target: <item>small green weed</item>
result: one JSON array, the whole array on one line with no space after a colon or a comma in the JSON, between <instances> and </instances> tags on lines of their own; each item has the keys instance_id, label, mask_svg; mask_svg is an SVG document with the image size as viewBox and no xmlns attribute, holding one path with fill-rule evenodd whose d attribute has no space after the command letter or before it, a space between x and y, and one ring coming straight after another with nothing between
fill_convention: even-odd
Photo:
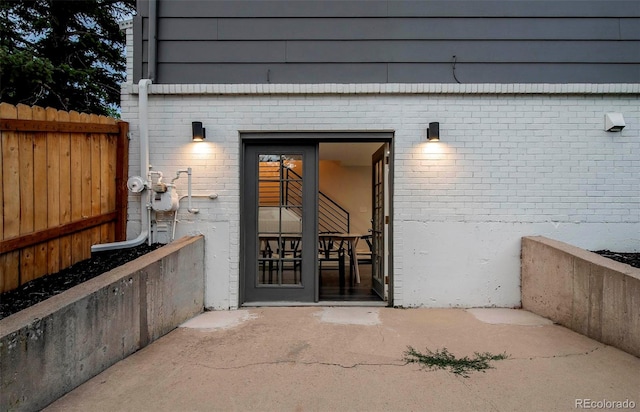
<instances>
[{"instance_id":1,"label":"small green weed","mask_svg":"<svg viewBox=\"0 0 640 412\"><path fill-rule=\"evenodd\" d=\"M419 352L409 345L408 350L404 352L404 360L408 363L418 363L427 368L432 369L448 369L453 373L468 378L471 371L480 371L485 372L486 369L494 368L488 363L491 361L507 359L508 355L506 353L495 355L487 352L483 353L474 352L475 358L465 357L458 359L445 348L433 352L427 348L427 353L425 354Z\"/></svg>"}]
</instances>

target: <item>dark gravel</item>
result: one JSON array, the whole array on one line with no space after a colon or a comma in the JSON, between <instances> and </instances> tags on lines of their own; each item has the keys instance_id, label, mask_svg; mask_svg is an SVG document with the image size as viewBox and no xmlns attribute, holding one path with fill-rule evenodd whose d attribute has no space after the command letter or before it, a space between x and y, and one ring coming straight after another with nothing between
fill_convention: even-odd
<instances>
[{"instance_id":1,"label":"dark gravel","mask_svg":"<svg viewBox=\"0 0 640 412\"><path fill-rule=\"evenodd\" d=\"M598 251L592 251L595 253L613 260L624 263L637 268L640 268L640 253L628 253L614 252L607 250L600 250Z\"/></svg>"},{"instance_id":2,"label":"dark gravel","mask_svg":"<svg viewBox=\"0 0 640 412\"><path fill-rule=\"evenodd\" d=\"M81 261L55 274L51 274L31 281L14 290L0 294L0 319L10 315L60 293L70 288L124 264L156 249L164 245L158 244L149 245L145 244L132 248L94 253L90 259Z\"/></svg>"}]
</instances>

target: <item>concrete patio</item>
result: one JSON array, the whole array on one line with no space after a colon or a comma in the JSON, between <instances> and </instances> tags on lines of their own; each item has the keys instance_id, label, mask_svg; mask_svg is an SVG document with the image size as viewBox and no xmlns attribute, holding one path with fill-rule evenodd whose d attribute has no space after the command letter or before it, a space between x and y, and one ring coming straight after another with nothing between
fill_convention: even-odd
<instances>
[{"instance_id":1,"label":"concrete patio","mask_svg":"<svg viewBox=\"0 0 640 412\"><path fill-rule=\"evenodd\" d=\"M416 411L565 411L591 407L640 406L640 359L634 356L576 333L529 312L509 309L400 309L365 307L292 307L288 308L256 308L225 312L205 312L136 353L108 369L50 405L45 411ZM430 371L403 361L403 354L409 345L420 351L446 348L459 358L476 352L507 353L509 359L491 362L495 369L472 373L465 378L445 370Z\"/></svg>"}]
</instances>

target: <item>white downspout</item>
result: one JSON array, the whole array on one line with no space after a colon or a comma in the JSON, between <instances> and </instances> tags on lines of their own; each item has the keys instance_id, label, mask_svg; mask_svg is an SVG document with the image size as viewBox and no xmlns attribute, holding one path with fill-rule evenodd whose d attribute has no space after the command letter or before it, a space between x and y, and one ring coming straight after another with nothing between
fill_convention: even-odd
<instances>
[{"instance_id":1,"label":"white downspout","mask_svg":"<svg viewBox=\"0 0 640 412\"><path fill-rule=\"evenodd\" d=\"M140 141L140 174L144 179L148 179L149 171L150 167L149 162L148 102L148 88L151 84L151 80L142 78L139 82L139 119ZM141 193L140 198L141 232L135 239L119 242L108 243L95 245L91 246L91 252L96 252L128 248L137 246L143 243L149 238L150 214L150 203L148 199L149 194L148 187L148 180L145 186L148 194Z\"/></svg>"}]
</instances>

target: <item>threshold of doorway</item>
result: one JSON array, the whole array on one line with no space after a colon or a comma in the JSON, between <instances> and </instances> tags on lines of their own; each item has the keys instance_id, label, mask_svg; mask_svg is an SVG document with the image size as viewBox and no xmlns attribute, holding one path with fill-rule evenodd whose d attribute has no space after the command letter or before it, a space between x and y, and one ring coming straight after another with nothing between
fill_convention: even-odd
<instances>
[{"instance_id":1,"label":"threshold of doorway","mask_svg":"<svg viewBox=\"0 0 640 412\"><path fill-rule=\"evenodd\" d=\"M252 302L243 303L241 307L310 307L308 306L317 307L387 307L389 302L381 301L323 301L325 300L317 302L300 302L278 301Z\"/></svg>"}]
</instances>

